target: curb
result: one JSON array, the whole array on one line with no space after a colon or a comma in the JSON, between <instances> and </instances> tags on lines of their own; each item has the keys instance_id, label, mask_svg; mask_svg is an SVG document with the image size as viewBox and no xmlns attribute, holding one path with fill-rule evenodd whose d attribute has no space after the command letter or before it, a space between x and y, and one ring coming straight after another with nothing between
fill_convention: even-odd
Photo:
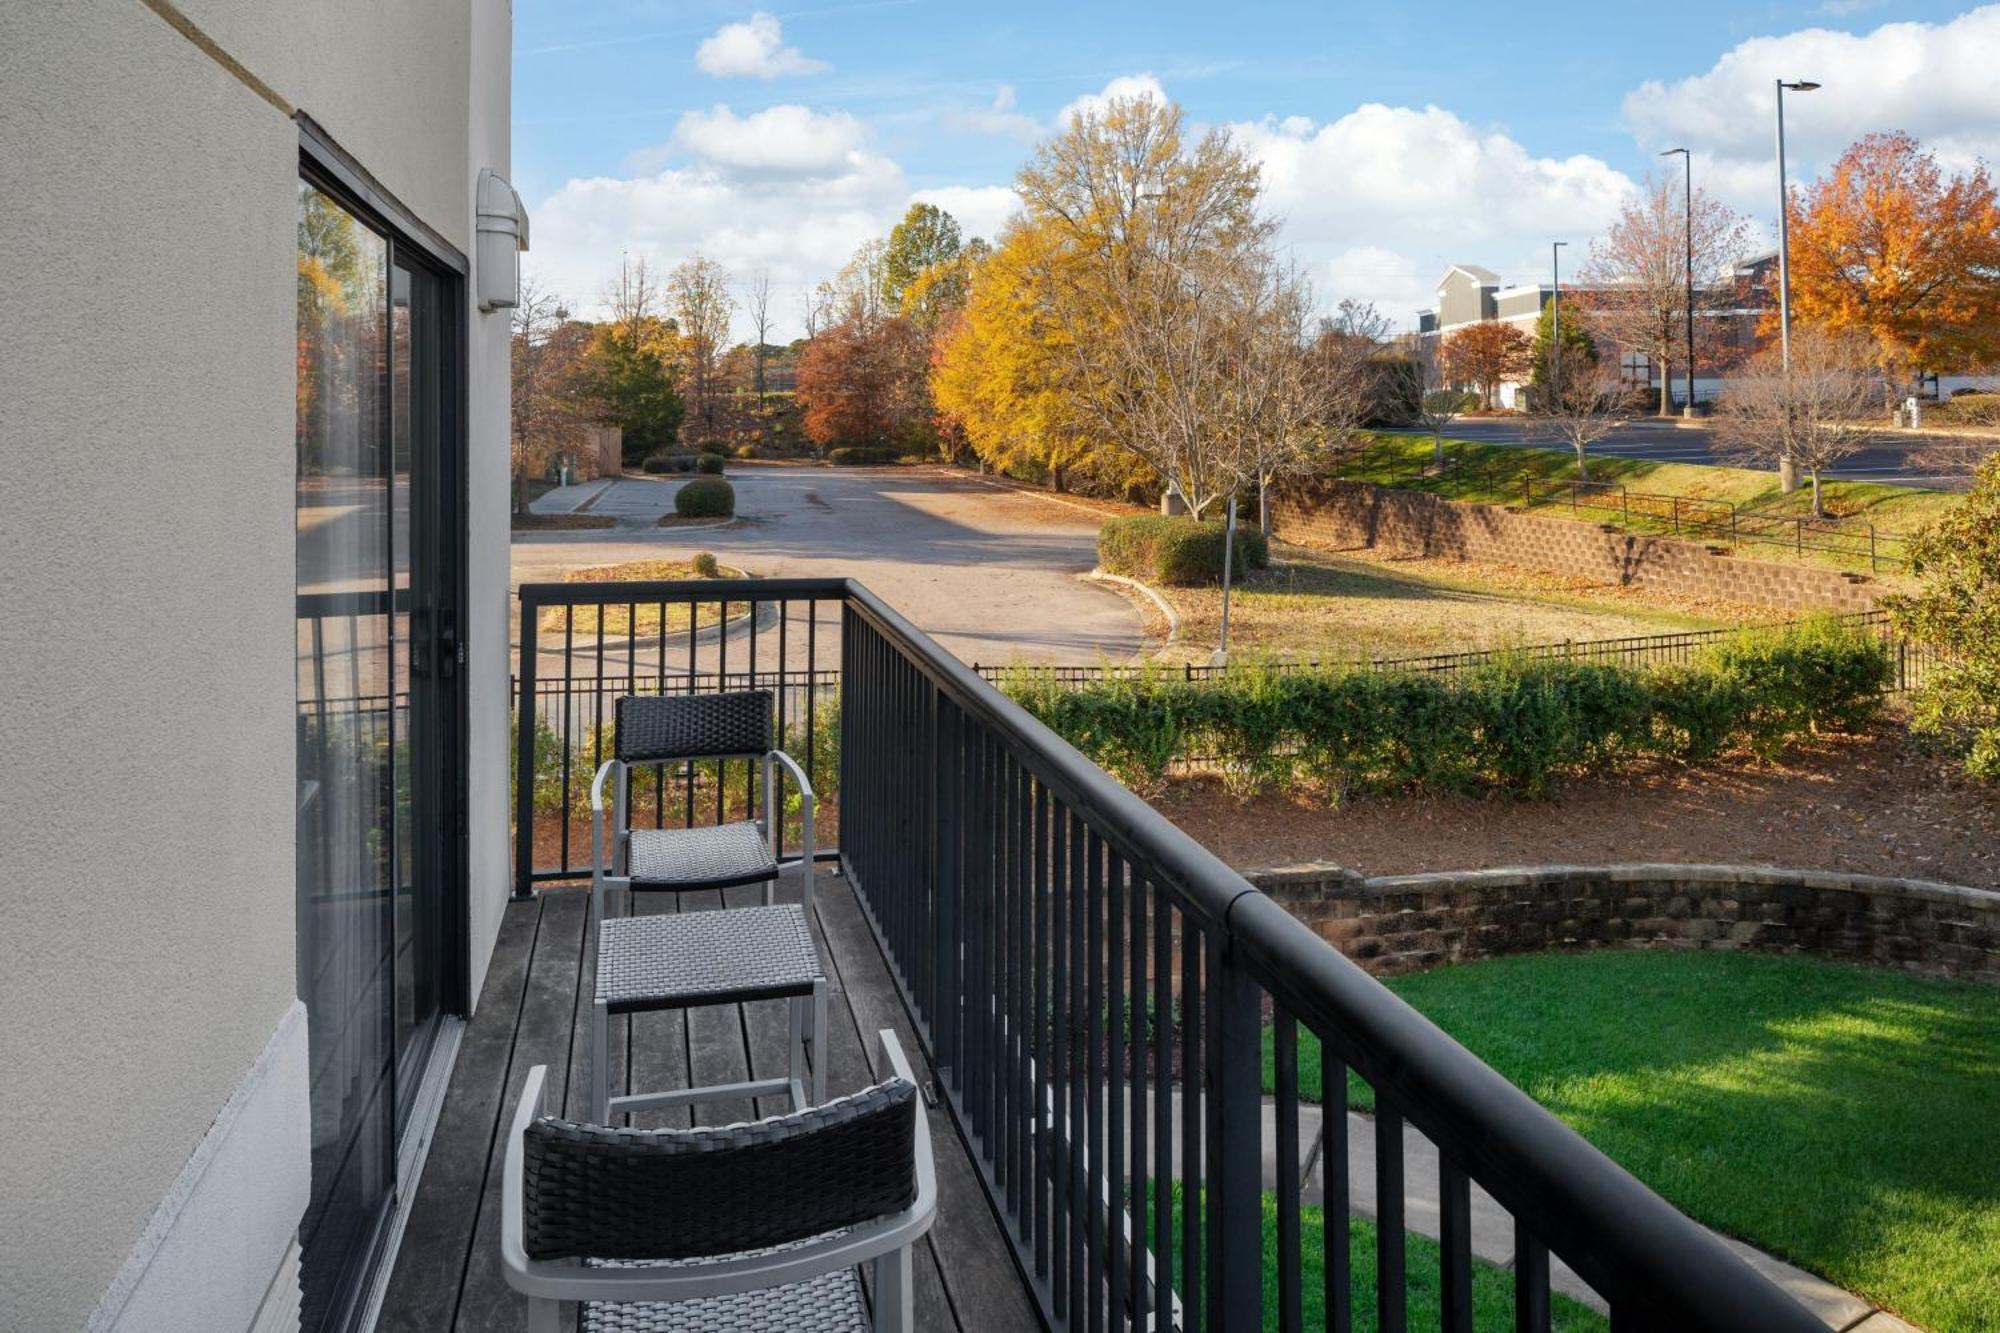
<instances>
[{"instance_id":1,"label":"curb","mask_svg":"<svg viewBox=\"0 0 2000 1333\"><path fill-rule=\"evenodd\" d=\"M1111 585L1139 593L1151 601L1168 623L1168 632L1160 647L1170 646L1178 641L1181 628L1180 620L1177 613L1161 594L1141 581L1127 577L1108 573L1098 568L1078 576L1087 581Z\"/></svg>"},{"instance_id":2,"label":"curb","mask_svg":"<svg viewBox=\"0 0 2000 1333\"><path fill-rule=\"evenodd\" d=\"M532 502L529 506L529 514L554 515L566 515L586 512L590 506L606 492L615 478L601 477L596 480L594 489L567 509L539 509L535 507L540 501Z\"/></svg>"}]
</instances>

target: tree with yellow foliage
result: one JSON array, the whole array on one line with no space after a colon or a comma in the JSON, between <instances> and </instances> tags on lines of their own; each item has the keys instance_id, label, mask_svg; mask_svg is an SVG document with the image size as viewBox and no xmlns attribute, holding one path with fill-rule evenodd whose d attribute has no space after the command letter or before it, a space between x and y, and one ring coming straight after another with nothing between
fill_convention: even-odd
<instances>
[{"instance_id":1,"label":"tree with yellow foliage","mask_svg":"<svg viewBox=\"0 0 2000 1333\"><path fill-rule=\"evenodd\" d=\"M1812 184L1792 207L1790 226L1791 303L1794 320L1836 332L1862 332L1874 340L1883 372L1904 379L1920 371L1952 371L2000 360L2000 212L1994 185L1983 167L1946 179L1932 156L1908 133L1867 135L1847 150L1826 177Z\"/></svg>"}]
</instances>

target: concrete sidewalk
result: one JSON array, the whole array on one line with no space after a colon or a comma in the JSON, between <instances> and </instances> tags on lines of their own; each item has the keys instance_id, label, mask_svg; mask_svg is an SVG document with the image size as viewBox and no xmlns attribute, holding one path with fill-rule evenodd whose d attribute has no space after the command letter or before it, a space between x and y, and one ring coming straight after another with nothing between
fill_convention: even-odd
<instances>
[{"instance_id":1,"label":"concrete sidewalk","mask_svg":"<svg viewBox=\"0 0 2000 1333\"><path fill-rule=\"evenodd\" d=\"M529 512L540 515L563 515L577 513L612 485L614 478L598 478L552 489L530 502Z\"/></svg>"}]
</instances>

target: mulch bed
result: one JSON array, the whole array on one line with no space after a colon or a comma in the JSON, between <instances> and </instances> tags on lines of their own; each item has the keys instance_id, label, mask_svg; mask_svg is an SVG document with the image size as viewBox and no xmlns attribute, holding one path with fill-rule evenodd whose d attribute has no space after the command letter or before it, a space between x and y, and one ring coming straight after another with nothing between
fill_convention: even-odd
<instances>
[{"instance_id":1,"label":"mulch bed","mask_svg":"<svg viewBox=\"0 0 2000 1333\"><path fill-rule=\"evenodd\" d=\"M1508 796L1356 797L1337 809L1271 794L1240 802L1212 780L1198 778L1175 782L1152 801L1159 810L1230 864L1248 870L1323 859L1376 875L1522 865L1639 862L1753 864L1908 877L2000 890L2000 789L1969 783L1951 762L1917 753L1900 727L1886 726L1869 736L1825 743L1773 765L1742 758L1697 768L1667 766L1570 784L1552 799L1537 801Z\"/></svg>"}]
</instances>

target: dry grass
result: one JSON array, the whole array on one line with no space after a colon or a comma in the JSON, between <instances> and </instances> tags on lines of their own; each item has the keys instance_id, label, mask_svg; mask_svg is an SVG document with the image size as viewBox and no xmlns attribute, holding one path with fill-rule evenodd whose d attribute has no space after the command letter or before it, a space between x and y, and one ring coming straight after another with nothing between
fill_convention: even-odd
<instances>
[{"instance_id":1,"label":"dry grass","mask_svg":"<svg viewBox=\"0 0 2000 1333\"><path fill-rule=\"evenodd\" d=\"M1330 554L1281 544L1274 546L1272 567L1237 583L1231 598L1231 648L1281 656L1332 659L1391 657L1552 642L1648 635L1736 623L1743 608L1643 601L1630 590L1487 566L1444 565L1430 561L1395 561ZM1204 656L1219 639L1221 596L1219 588L1161 589L1182 619L1180 653Z\"/></svg>"},{"instance_id":2,"label":"dry grass","mask_svg":"<svg viewBox=\"0 0 2000 1333\"><path fill-rule=\"evenodd\" d=\"M690 606L686 604L639 603L598 606L551 607L544 610L539 624L543 634L562 634L567 626L575 637L636 635L647 636L689 628ZM688 561L649 560L571 570L563 576L565 583L682 580L699 578ZM697 628L716 624L725 617L725 603L702 603L695 607ZM749 613L747 602L727 602L726 613L729 619ZM721 565L721 579L744 577L744 571Z\"/></svg>"}]
</instances>

